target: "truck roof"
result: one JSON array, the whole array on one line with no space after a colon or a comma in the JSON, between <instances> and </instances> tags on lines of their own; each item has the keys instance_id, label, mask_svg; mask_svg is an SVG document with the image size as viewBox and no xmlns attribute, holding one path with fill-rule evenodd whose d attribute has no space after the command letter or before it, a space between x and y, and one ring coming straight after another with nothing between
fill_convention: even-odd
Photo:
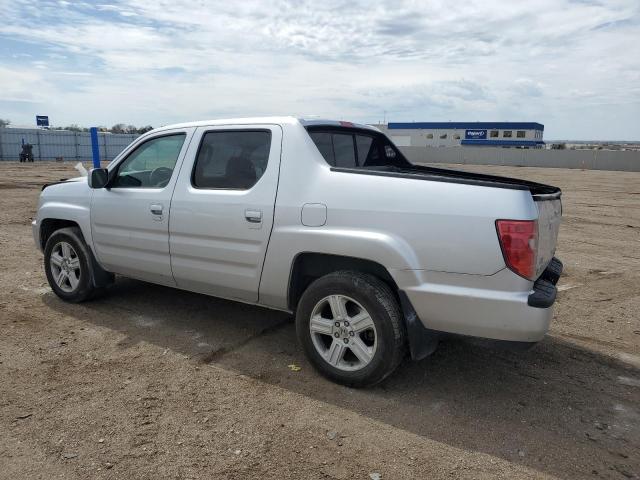
<instances>
[{"instance_id":1,"label":"truck roof","mask_svg":"<svg viewBox=\"0 0 640 480\"><path fill-rule=\"evenodd\" d=\"M266 117L253 117L217 119L189 122L168 125L156 128L154 131L159 131L176 128L195 127L218 125L233 125L274 124L282 125L287 124L300 124L305 127L312 126L328 126L358 128L379 131L377 128L369 125L339 120L323 119L313 117L307 118L303 118L291 116L268 116Z\"/></svg>"}]
</instances>

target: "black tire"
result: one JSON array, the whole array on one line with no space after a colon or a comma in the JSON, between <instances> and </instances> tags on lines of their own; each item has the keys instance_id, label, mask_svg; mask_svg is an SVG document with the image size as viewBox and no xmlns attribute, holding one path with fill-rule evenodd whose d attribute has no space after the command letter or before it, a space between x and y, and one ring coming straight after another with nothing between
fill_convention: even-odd
<instances>
[{"instance_id":1,"label":"black tire","mask_svg":"<svg viewBox=\"0 0 640 480\"><path fill-rule=\"evenodd\" d=\"M352 387L365 387L375 385L390 375L398 366L404 358L406 350L406 334L401 312L396 298L389 286L375 276L353 271L337 271L315 280L304 292L298 304L296 314L296 329L298 338L310 362L321 374L338 383ZM375 334L377 338L377 346L369 363L356 371L346 371L330 364L315 346L310 329L311 315L318 304L331 295L340 295L349 297L364 307L375 326ZM329 337L326 342L334 341Z\"/></svg>"},{"instance_id":2,"label":"black tire","mask_svg":"<svg viewBox=\"0 0 640 480\"><path fill-rule=\"evenodd\" d=\"M86 244L83 239L82 233L78 227L69 227L57 230L47 240L44 251L44 265L45 271L49 284L56 295L67 302L78 303L88 300L97 292L92 280L91 255ZM66 291L57 284L54 278L53 268L51 262L51 257L54 250L61 242L65 242L71 246L79 262L79 271L77 284L75 288L71 287L70 282L67 288L71 288L71 291Z\"/></svg>"}]
</instances>

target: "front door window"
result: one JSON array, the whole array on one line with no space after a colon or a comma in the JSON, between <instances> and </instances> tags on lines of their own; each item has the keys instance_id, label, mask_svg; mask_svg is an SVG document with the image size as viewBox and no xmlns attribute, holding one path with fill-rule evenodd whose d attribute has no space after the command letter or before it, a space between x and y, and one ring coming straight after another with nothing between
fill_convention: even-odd
<instances>
[{"instance_id":1,"label":"front door window","mask_svg":"<svg viewBox=\"0 0 640 480\"><path fill-rule=\"evenodd\" d=\"M169 183L185 138L185 134L168 135L151 139L141 144L120 164L115 178L110 187L115 188L163 188Z\"/></svg>"}]
</instances>

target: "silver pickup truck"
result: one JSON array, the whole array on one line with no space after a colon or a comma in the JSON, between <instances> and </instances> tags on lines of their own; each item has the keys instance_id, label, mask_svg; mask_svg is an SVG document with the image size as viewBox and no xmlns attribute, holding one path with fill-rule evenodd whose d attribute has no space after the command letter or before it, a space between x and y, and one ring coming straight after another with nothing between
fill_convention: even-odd
<instances>
[{"instance_id":1,"label":"silver pickup truck","mask_svg":"<svg viewBox=\"0 0 640 480\"><path fill-rule=\"evenodd\" d=\"M527 346L542 339L548 330L562 265L554 256L561 215L560 189L528 181L412 165L386 136L373 127L346 122L272 117L195 122L159 128L139 137L105 168L92 170L86 179L82 177L43 186L33 227L35 243L43 251L46 276L54 292L65 301L84 302L114 281L114 274L295 313L298 338L310 362L327 377L350 386L373 385L388 376L408 353L417 360L433 352L443 335L457 334Z\"/></svg>"}]
</instances>

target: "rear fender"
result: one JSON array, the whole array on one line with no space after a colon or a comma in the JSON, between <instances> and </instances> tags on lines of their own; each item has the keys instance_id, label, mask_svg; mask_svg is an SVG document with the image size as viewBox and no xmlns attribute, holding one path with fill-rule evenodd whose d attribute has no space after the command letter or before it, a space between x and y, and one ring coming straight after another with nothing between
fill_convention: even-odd
<instances>
[{"instance_id":1,"label":"rear fender","mask_svg":"<svg viewBox=\"0 0 640 480\"><path fill-rule=\"evenodd\" d=\"M288 300L288 287L296 257L303 252L342 256L371 261L380 265L390 272L394 269L403 271L417 269L419 264L414 251L402 239L386 233L348 229L311 229L301 226L293 226L274 230L270 240L260 283L259 302L267 306L282 309L289 309Z\"/></svg>"}]
</instances>

